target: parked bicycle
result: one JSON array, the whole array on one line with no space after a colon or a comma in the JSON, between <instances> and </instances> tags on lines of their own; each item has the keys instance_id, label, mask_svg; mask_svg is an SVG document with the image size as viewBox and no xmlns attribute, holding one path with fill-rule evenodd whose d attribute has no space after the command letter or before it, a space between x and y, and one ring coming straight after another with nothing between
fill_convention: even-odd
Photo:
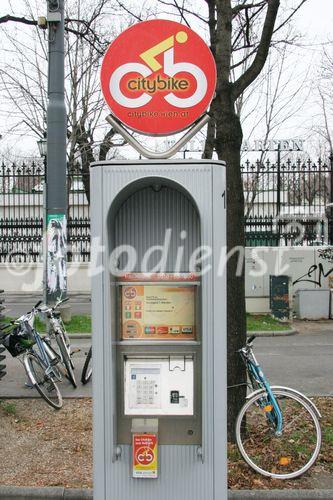
<instances>
[{"instance_id":1,"label":"parked bicycle","mask_svg":"<svg viewBox=\"0 0 333 500\"><path fill-rule=\"evenodd\" d=\"M92 376L92 348L91 346L87 354L84 365L82 370L81 379L82 384L87 384L90 380Z\"/></svg>"},{"instance_id":2,"label":"parked bicycle","mask_svg":"<svg viewBox=\"0 0 333 500\"><path fill-rule=\"evenodd\" d=\"M55 409L60 409L62 406L62 397L57 382L62 380L61 373L57 366L60 361L60 357L56 355L46 339L41 336L34 327L34 322L36 317L39 313L39 307L42 301L39 301L32 309L31 311L12 322L1 326L1 334L0 343L3 344L13 357L17 357L22 362L31 385L35 388L46 402Z\"/></svg>"},{"instance_id":3,"label":"parked bicycle","mask_svg":"<svg viewBox=\"0 0 333 500\"><path fill-rule=\"evenodd\" d=\"M55 349L49 341L49 346L60 359L61 364L65 367L63 373L73 386L75 389L77 386L74 371L74 365L72 359L72 354L69 338L64 324L61 318L60 311L56 310L60 305L68 301L69 297L64 299L60 300L52 307L43 306L39 308L39 312L46 317L48 324L48 336L45 340L55 340Z\"/></svg>"},{"instance_id":4,"label":"parked bicycle","mask_svg":"<svg viewBox=\"0 0 333 500\"><path fill-rule=\"evenodd\" d=\"M305 472L313 465L319 454L321 443L320 413L314 403L308 398L299 392L288 387L276 386L271 387L253 353L253 342L256 336L251 336L245 346L239 352L246 366L250 384L253 391L247 396L247 400L240 411L236 423L236 441L241 454L245 461L256 471L265 476L281 479L291 479L299 476Z\"/></svg>"}]
</instances>

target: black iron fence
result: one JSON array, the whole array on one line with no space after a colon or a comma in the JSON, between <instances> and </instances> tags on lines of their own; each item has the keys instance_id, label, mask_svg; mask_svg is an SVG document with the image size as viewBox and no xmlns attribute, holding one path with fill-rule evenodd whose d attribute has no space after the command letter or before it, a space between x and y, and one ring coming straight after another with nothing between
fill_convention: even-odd
<instances>
[{"instance_id":1,"label":"black iron fence","mask_svg":"<svg viewBox=\"0 0 333 500\"><path fill-rule=\"evenodd\" d=\"M45 165L37 163L17 165L0 165L0 262L41 262L43 254L43 198L45 175ZM90 255L90 227L89 206L85 192L79 167L76 167L67 173L68 197L68 212L67 216L68 238L68 261L89 261Z\"/></svg>"},{"instance_id":2,"label":"black iron fence","mask_svg":"<svg viewBox=\"0 0 333 500\"><path fill-rule=\"evenodd\" d=\"M288 161L280 164L269 162L245 162L242 167L244 189L246 228L246 245L251 246L272 246L296 244L301 245L313 245L325 243L331 237L331 229L326 216L325 207L332 201L333 189L333 157L328 162L320 161L316 162ZM0 166L0 262L41 262L43 253L43 197L45 173L44 165L39 163ZM79 165L67 174L68 186L68 260L82 262L90 260L90 225L89 208Z\"/></svg>"},{"instance_id":3,"label":"black iron fence","mask_svg":"<svg viewBox=\"0 0 333 500\"><path fill-rule=\"evenodd\" d=\"M326 208L329 203L333 201L333 156L327 162L319 160L315 164L310 160L303 162L299 160L294 162L290 160L280 163L273 163L268 160L263 163L258 161L254 163L246 162L242 165L242 171L244 191L246 228L246 245L251 246L267 245L271 246L286 245L311 245L322 244L332 240L331 235L331 223L327 216L328 212Z\"/></svg>"}]
</instances>

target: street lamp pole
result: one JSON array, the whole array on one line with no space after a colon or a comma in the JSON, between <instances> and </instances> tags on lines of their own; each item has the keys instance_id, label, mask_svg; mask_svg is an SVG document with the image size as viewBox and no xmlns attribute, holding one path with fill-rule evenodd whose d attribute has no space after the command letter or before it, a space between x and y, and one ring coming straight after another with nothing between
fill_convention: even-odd
<instances>
[{"instance_id":1,"label":"street lamp pole","mask_svg":"<svg viewBox=\"0 0 333 500\"><path fill-rule=\"evenodd\" d=\"M66 140L67 120L64 90L64 0L47 0L48 50L48 95L47 118L47 161L45 195L45 258L44 265L45 287L44 294L46 303L53 304L57 299L66 297L67 291L67 195L66 168Z\"/></svg>"}]
</instances>

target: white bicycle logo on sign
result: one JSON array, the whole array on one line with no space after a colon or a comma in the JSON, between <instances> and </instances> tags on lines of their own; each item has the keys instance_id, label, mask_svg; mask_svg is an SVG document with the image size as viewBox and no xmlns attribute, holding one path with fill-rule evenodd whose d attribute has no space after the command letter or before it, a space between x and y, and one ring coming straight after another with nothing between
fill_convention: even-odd
<instances>
[{"instance_id":1,"label":"white bicycle logo on sign","mask_svg":"<svg viewBox=\"0 0 333 500\"><path fill-rule=\"evenodd\" d=\"M129 73L137 73L143 77L140 88L140 81L138 87L130 90L142 90L150 84L145 84L144 80L163 67L163 72L172 79L179 73L187 73L193 76L196 81L196 89L191 96L182 98L177 96L172 92L162 96L168 103L178 108L188 108L196 105L204 98L207 90L207 79L205 74L199 67L194 64L186 62L174 63L174 50L175 40L179 43L186 43L188 36L184 31L179 31L175 36L173 35L141 54L140 57L146 64L138 63L126 63L117 68L113 73L110 79L110 93L118 104L128 108L136 108L144 106L150 102L154 97L145 91L138 97L129 97L124 94L120 87L120 83L123 77ZM174 83L170 84L165 83L161 89L178 87ZM159 62L156 57L163 52L163 66ZM162 85L163 79L159 79L157 83ZM180 90L186 90L184 85ZM157 84L154 90L158 89Z\"/></svg>"}]
</instances>

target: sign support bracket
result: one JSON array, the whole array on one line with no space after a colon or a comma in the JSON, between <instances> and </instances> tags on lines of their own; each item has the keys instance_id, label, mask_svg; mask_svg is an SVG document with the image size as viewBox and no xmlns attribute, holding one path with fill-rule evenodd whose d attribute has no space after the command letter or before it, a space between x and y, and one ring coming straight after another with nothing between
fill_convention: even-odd
<instances>
[{"instance_id":1,"label":"sign support bracket","mask_svg":"<svg viewBox=\"0 0 333 500\"><path fill-rule=\"evenodd\" d=\"M106 117L106 121L135 149L138 153L148 159L166 159L171 157L177 153L181 148L184 145L202 128L207 124L210 119L210 117L206 112L188 131L170 148L165 151L161 152L152 151L146 148L137 140L133 137L117 118L116 118L111 114Z\"/></svg>"}]
</instances>

